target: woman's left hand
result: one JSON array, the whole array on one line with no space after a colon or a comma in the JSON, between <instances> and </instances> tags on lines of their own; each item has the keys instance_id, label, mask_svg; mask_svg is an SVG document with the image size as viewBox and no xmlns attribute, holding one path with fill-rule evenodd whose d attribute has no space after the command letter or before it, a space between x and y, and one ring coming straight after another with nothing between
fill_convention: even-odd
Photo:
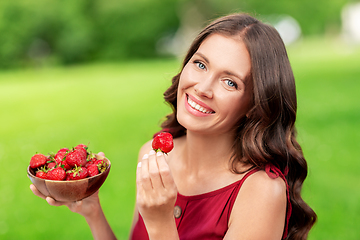
<instances>
[{"instance_id":1,"label":"woman's left hand","mask_svg":"<svg viewBox=\"0 0 360 240\"><path fill-rule=\"evenodd\" d=\"M175 223L173 212L174 207L177 195L177 188L171 173L169 166L166 161L165 156L162 152L156 152L152 149L149 154L145 154L141 161L139 163L137 169L136 183L137 185L137 207L143 219L149 234L153 231L155 234L164 229L164 226Z\"/></svg>"}]
</instances>

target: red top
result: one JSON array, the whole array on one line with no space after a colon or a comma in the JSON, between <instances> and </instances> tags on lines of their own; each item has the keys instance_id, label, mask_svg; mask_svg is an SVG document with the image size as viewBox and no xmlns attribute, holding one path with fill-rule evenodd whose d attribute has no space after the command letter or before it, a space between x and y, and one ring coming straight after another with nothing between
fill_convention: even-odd
<instances>
[{"instance_id":1,"label":"red top","mask_svg":"<svg viewBox=\"0 0 360 240\"><path fill-rule=\"evenodd\" d=\"M199 195L185 196L178 193L175 205L174 212L178 233L181 240L208 240L223 239L228 229L228 224L232 208L243 182L252 174L260 170L257 168L250 171L240 180L220 189ZM134 228L131 239L134 240L145 240L149 239L143 220L139 213L139 219ZM272 166L265 168L266 171L271 178L281 177L286 181L282 173ZM288 213L286 219L286 224L283 238L286 237L288 221L291 213L291 206L288 197Z\"/></svg>"}]
</instances>

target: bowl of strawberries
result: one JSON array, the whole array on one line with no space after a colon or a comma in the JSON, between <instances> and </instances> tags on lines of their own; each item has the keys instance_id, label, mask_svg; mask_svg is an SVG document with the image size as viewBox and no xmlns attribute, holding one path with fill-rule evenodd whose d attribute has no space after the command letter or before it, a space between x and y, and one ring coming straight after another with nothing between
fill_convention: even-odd
<instances>
[{"instance_id":1,"label":"bowl of strawberries","mask_svg":"<svg viewBox=\"0 0 360 240\"><path fill-rule=\"evenodd\" d=\"M46 155L39 153L37 153L31 157L30 163L27 169L27 174L31 181L42 194L49 196L58 201L77 201L87 197L93 194L102 186L110 171L111 163L107 158L102 155L90 153L87 146L88 145L80 144L71 149L66 148L62 148L55 154Z\"/></svg>"}]
</instances>

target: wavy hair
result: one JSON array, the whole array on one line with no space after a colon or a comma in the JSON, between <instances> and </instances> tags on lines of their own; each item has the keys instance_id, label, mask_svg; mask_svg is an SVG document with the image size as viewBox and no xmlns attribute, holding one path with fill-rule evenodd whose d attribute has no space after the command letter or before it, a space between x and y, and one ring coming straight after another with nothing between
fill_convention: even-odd
<instances>
[{"instance_id":1,"label":"wavy hair","mask_svg":"<svg viewBox=\"0 0 360 240\"><path fill-rule=\"evenodd\" d=\"M235 167L238 162L249 164L255 167L264 168L266 164L270 163L276 166L285 174L289 187L289 195L292 208L292 212L289 222L287 240L301 240L306 239L309 231L316 221L317 217L315 213L304 201L301 196L302 185L307 175L307 164L299 144L296 139L296 130L295 125L297 105L295 82L294 77L283 41L278 33L273 27L258 20L246 14L232 14L215 20L202 30L191 45L183 61L182 68L186 65L205 39L212 34L216 33L226 36L239 36L249 52L251 60L251 70L249 78L253 92L251 109L245 117L240 120L235 129L236 134L233 147L233 155L230 162L232 171L239 173ZM178 123L176 118L177 108L177 92L181 71L172 80L172 85L164 92L164 99L173 108L173 113L169 114L161 126L171 132L175 138L186 134L186 129Z\"/></svg>"}]
</instances>

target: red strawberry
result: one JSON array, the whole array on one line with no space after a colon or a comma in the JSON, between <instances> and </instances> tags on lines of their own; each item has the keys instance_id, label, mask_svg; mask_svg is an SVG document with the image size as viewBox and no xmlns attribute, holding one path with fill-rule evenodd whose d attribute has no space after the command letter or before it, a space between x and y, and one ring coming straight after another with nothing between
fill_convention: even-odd
<instances>
[{"instance_id":1,"label":"red strawberry","mask_svg":"<svg viewBox=\"0 0 360 240\"><path fill-rule=\"evenodd\" d=\"M67 171L67 180L77 180L85 178L88 176L88 172L86 168L84 167L76 167L72 170Z\"/></svg>"},{"instance_id":2,"label":"red strawberry","mask_svg":"<svg viewBox=\"0 0 360 240\"><path fill-rule=\"evenodd\" d=\"M66 173L64 169L60 167L57 167L53 169L48 172L47 173L47 179L52 180L65 180L66 176Z\"/></svg>"},{"instance_id":3,"label":"red strawberry","mask_svg":"<svg viewBox=\"0 0 360 240\"><path fill-rule=\"evenodd\" d=\"M166 153L170 152L173 148L173 138L171 134L166 132L161 132L155 136L152 143L152 147L155 151L159 151L159 150L165 153Z\"/></svg>"},{"instance_id":4,"label":"red strawberry","mask_svg":"<svg viewBox=\"0 0 360 240\"><path fill-rule=\"evenodd\" d=\"M70 170L71 168L69 164L64 160L62 161L59 162L61 163L57 164L62 167L66 170Z\"/></svg>"},{"instance_id":5,"label":"red strawberry","mask_svg":"<svg viewBox=\"0 0 360 240\"><path fill-rule=\"evenodd\" d=\"M86 164L85 165L86 168L88 168L91 164L92 166L97 159L95 158L91 158L89 159L88 159Z\"/></svg>"},{"instance_id":6,"label":"red strawberry","mask_svg":"<svg viewBox=\"0 0 360 240\"><path fill-rule=\"evenodd\" d=\"M36 177L44 179L47 179L47 173L46 173L42 171L38 171L37 173L36 171Z\"/></svg>"},{"instance_id":7,"label":"red strawberry","mask_svg":"<svg viewBox=\"0 0 360 240\"><path fill-rule=\"evenodd\" d=\"M99 174L99 170L97 165L96 164L92 164L87 167L89 177L95 176Z\"/></svg>"},{"instance_id":8,"label":"red strawberry","mask_svg":"<svg viewBox=\"0 0 360 240\"><path fill-rule=\"evenodd\" d=\"M46 167L43 167L39 169L36 173L36 177L43 178L41 179L46 179L47 177L47 173L48 171Z\"/></svg>"},{"instance_id":9,"label":"red strawberry","mask_svg":"<svg viewBox=\"0 0 360 240\"><path fill-rule=\"evenodd\" d=\"M68 151L69 153L69 149L67 148L63 148L61 149L55 154L54 158L57 163L58 163L63 160L64 160L67 153Z\"/></svg>"},{"instance_id":10,"label":"red strawberry","mask_svg":"<svg viewBox=\"0 0 360 240\"><path fill-rule=\"evenodd\" d=\"M86 151L88 149L87 145L83 144L80 144L76 146L75 149L84 148Z\"/></svg>"},{"instance_id":11,"label":"red strawberry","mask_svg":"<svg viewBox=\"0 0 360 240\"><path fill-rule=\"evenodd\" d=\"M54 161L48 161L47 165L46 165L48 169L52 169L56 167L56 162Z\"/></svg>"},{"instance_id":12,"label":"red strawberry","mask_svg":"<svg viewBox=\"0 0 360 240\"><path fill-rule=\"evenodd\" d=\"M30 167L34 169L35 168L41 167L41 166L45 165L47 161L47 157L45 155L38 153L40 154L37 154L33 155L30 161Z\"/></svg>"},{"instance_id":13,"label":"red strawberry","mask_svg":"<svg viewBox=\"0 0 360 240\"><path fill-rule=\"evenodd\" d=\"M97 160L94 162L95 166L96 164L100 172L104 172L108 166L107 162L105 160L101 159Z\"/></svg>"},{"instance_id":14,"label":"red strawberry","mask_svg":"<svg viewBox=\"0 0 360 240\"><path fill-rule=\"evenodd\" d=\"M67 154L65 160L70 167L81 166L85 166L85 165L87 161L87 156L88 154L86 149L84 148L76 148L78 149L74 149Z\"/></svg>"}]
</instances>

